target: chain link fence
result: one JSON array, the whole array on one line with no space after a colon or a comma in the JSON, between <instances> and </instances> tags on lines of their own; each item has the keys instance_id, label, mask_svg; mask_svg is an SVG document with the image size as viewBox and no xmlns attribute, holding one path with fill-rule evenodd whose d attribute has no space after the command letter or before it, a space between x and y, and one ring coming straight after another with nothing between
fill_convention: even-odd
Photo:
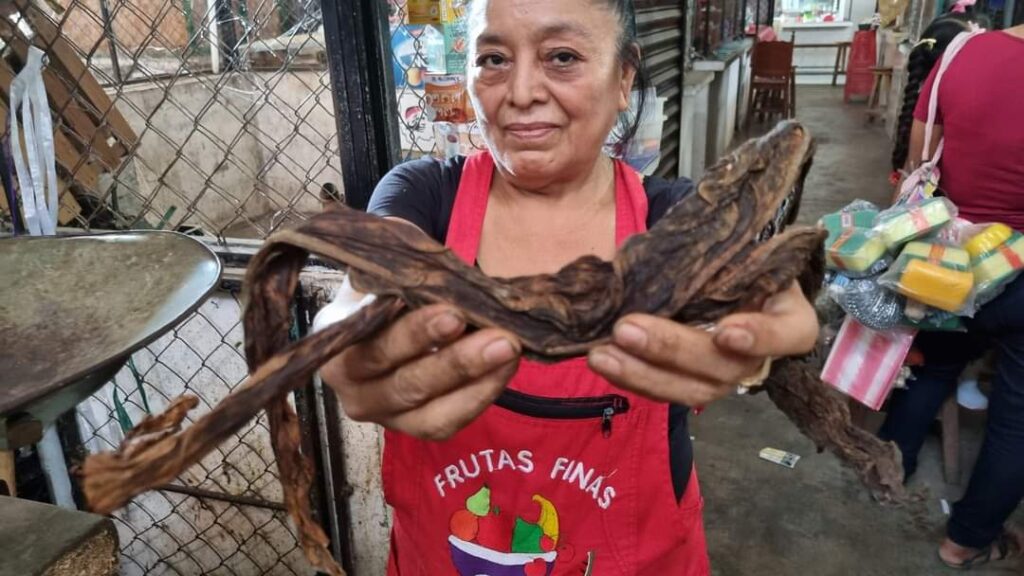
<instances>
[{"instance_id":1,"label":"chain link fence","mask_svg":"<svg viewBox=\"0 0 1024 576\"><path fill-rule=\"evenodd\" d=\"M319 0L32 0L8 3L2 31L6 47L0 75L14 77L31 45L43 49L50 59L43 73L57 130L57 167L65 204L60 224L90 231L135 228L164 228L220 238L263 238L278 227L299 221L321 209L321 196L340 198L341 178L332 98L326 63Z\"/></svg>"},{"instance_id":2,"label":"chain link fence","mask_svg":"<svg viewBox=\"0 0 1024 576\"><path fill-rule=\"evenodd\" d=\"M303 575L312 573L298 545L282 502L283 498L270 441L267 418L263 413L168 486L141 495L113 515L121 543L121 574L215 574L236 575L271 574ZM210 409L244 380L247 370L242 350L241 305L236 291L218 291L178 327L134 355L113 380L76 409L76 422L81 442L70 460L73 466L89 453L115 449L127 431L148 414L162 411L171 400L183 394L197 395L201 405L189 415L186 426Z\"/></svg>"},{"instance_id":3,"label":"chain link fence","mask_svg":"<svg viewBox=\"0 0 1024 576\"><path fill-rule=\"evenodd\" d=\"M344 198L331 84L327 69L319 0L16 0L0 4L0 114L8 115L11 82L36 47L46 54L43 78L54 124L54 144L61 199L59 222L67 233L90 233L134 229L173 230L201 237L212 245L247 243L253 246L274 231L301 221ZM114 515L122 548L121 574L312 575L284 508L265 415L259 417L168 486L142 495ZM241 307L236 283L218 291L172 331L135 354L114 379L62 421L61 430L70 467L92 452L115 449L128 429L184 392L201 399L190 421L208 411L242 382L247 373L242 345ZM0 201L0 231L19 230L19 211ZM22 449L18 460L31 464L32 449Z\"/></svg>"}]
</instances>

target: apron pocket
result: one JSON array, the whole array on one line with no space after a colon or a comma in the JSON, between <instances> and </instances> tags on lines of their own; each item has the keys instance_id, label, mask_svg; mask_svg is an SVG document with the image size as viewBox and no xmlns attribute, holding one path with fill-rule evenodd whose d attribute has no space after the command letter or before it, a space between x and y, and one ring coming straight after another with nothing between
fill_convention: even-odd
<instances>
[{"instance_id":1,"label":"apron pocket","mask_svg":"<svg viewBox=\"0 0 1024 576\"><path fill-rule=\"evenodd\" d=\"M601 433L606 438L611 436L613 429L613 420L616 415L626 413L630 407L628 399L624 396L615 394L588 397L560 398L543 397L506 389L495 401L496 406L526 416L537 418L557 420L601 418Z\"/></svg>"}]
</instances>

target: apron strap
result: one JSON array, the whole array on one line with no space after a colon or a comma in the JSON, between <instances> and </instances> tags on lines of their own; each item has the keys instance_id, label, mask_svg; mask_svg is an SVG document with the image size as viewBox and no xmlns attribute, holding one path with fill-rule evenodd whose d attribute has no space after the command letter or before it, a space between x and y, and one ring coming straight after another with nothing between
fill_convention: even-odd
<instances>
[{"instance_id":1,"label":"apron strap","mask_svg":"<svg viewBox=\"0 0 1024 576\"><path fill-rule=\"evenodd\" d=\"M640 175L634 170L621 160L615 160L616 186L616 247L621 246L626 239L634 234L645 232L647 228L648 204L647 195L642 183Z\"/></svg>"},{"instance_id":2,"label":"apron strap","mask_svg":"<svg viewBox=\"0 0 1024 576\"><path fill-rule=\"evenodd\" d=\"M492 157L488 151L482 151L467 158L462 171L451 215L445 245L468 264L472 264L477 256L495 165ZM629 236L645 231L648 208L647 196L638 173L620 160L615 160L616 216L615 230L617 247L621 245Z\"/></svg>"},{"instance_id":3,"label":"apron strap","mask_svg":"<svg viewBox=\"0 0 1024 576\"><path fill-rule=\"evenodd\" d=\"M445 245L470 266L476 260L494 169L493 158L487 150L468 156L464 164L456 194L448 229Z\"/></svg>"}]
</instances>

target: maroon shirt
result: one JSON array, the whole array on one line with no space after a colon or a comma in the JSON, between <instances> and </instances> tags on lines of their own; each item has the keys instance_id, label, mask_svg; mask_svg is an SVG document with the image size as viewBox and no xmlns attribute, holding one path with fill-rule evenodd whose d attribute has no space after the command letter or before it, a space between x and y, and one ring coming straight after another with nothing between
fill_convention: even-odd
<instances>
[{"instance_id":1,"label":"maroon shirt","mask_svg":"<svg viewBox=\"0 0 1024 576\"><path fill-rule=\"evenodd\" d=\"M988 32L971 39L951 63L940 84L936 122L944 127L944 150L940 165L941 177L940 186L957 206L962 217L973 222L1003 222L1020 231L1024 231L1024 39L1002 32ZM939 65L935 65L921 92L914 114L915 118L927 122L929 100Z\"/></svg>"}]
</instances>

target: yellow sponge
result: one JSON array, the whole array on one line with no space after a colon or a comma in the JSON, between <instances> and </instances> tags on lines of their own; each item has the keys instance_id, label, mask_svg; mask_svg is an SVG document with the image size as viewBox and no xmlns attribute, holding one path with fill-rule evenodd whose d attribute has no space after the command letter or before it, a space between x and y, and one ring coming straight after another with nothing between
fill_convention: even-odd
<instances>
[{"instance_id":1,"label":"yellow sponge","mask_svg":"<svg viewBox=\"0 0 1024 576\"><path fill-rule=\"evenodd\" d=\"M925 242L910 242L902 250L901 257L921 259L949 268L960 271L970 271L970 258L966 251L957 247Z\"/></svg>"},{"instance_id":2,"label":"yellow sponge","mask_svg":"<svg viewBox=\"0 0 1024 576\"><path fill-rule=\"evenodd\" d=\"M991 284L1000 282L1012 274L1024 268L1024 236L1013 231L1007 242L995 246L981 253L972 260L972 264L976 282L987 287Z\"/></svg>"},{"instance_id":3,"label":"yellow sponge","mask_svg":"<svg viewBox=\"0 0 1024 576\"><path fill-rule=\"evenodd\" d=\"M892 249L906 242L923 236L943 226L953 218L955 211L945 198L932 198L914 206L895 208L881 214L876 228L888 247Z\"/></svg>"},{"instance_id":4,"label":"yellow sponge","mask_svg":"<svg viewBox=\"0 0 1024 576\"><path fill-rule=\"evenodd\" d=\"M998 246L1007 242L1015 233L1010 227L1004 224L997 223L990 225L967 241L964 246L972 259L976 259L988 252L993 252Z\"/></svg>"},{"instance_id":5,"label":"yellow sponge","mask_svg":"<svg viewBox=\"0 0 1024 576\"><path fill-rule=\"evenodd\" d=\"M869 235L868 230L849 228L829 239L826 251L826 263L830 268L856 272L862 272L867 270L883 256L886 250L883 242L875 236Z\"/></svg>"},{"instance_id":6,"label":"yellow sponge","mask_svg":"<svg viewBox=\"0 0 1024 576\"><path fill-rule=\"evenodd\" d=\"M907 263L900 276L897 286L898 291L909 298L948 312L956 312L962 308L971 292L974 281L973 273L955 270L925 260L911 259Z\"/></svg>"}]
</instances>

